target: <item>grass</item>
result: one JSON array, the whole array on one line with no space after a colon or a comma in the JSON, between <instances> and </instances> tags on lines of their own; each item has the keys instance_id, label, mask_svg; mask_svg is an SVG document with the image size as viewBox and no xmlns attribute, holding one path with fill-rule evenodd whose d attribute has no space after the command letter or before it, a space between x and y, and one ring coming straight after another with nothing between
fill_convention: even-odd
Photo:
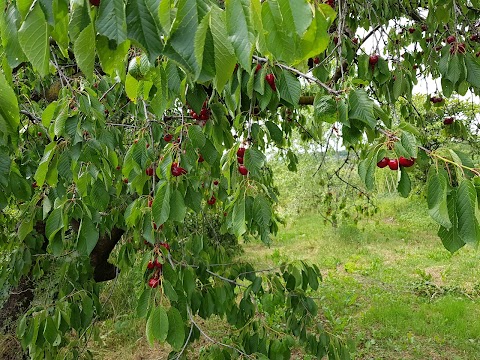
<instances>
[{"instance_id":1,"label":"grass","mask_svg":"<svg viewBox=\"0 0 480 360\"><path fill-rule=\"evenodd\" d=\"M362 220L357 225L342 223L336 228L323 224L323 220L316 214L306 214L290 220L280 230L271 247L266 247L258 241L244 244L245 253L241 256L255 264L257 269L268 268L284 260L290 261L300 259L316 263L322 270L323 280L317 294L322 312L320 319L332 330L352 342L355 359L430 359L439 360L480 359L480 282L478 275L480 255L476 249L465 248L453 255L444 249L436 234L436 225L429 219L424 201L391 197L379 199L379 211L374 217ZM144 321L135 318L135 283L141 280L134 271L118 279L118 283L108 284L102 293L109 294L105 315L100 323L101 341L92 347L96 359L165 359L170 349L161 346L149 347L144 336ZM202 323L213 338L221 339L228 329L221 319L212 319ZM189 356L193 360L207 343L204 339L196 344ZM291 358L303 359L300 355Z\"/></svg>"},{"instance_id":2,"label":"grass","mask_svg":"<svg viewBox=\"0 0 480 360\"><path fill-rule=\"evenodd\" d=\"M305 215L294 220L281 230L270 248L254 243L245 244L246 252L244 256L260 266L270 266L282 260L304 259L317 264L322 270L324 280L318 292L325 317L333 330L353 340L355 344L355 359L480 359L480 282L477 278L479 254L475 249L465 248L453 255L447 252L435 234L436 226L429 218L423 201L388 197L380 200L380 211L373 218L361 221L358 225L344 224L335 229L324 225L315 214Z\"/></svg>"}]
</instances>

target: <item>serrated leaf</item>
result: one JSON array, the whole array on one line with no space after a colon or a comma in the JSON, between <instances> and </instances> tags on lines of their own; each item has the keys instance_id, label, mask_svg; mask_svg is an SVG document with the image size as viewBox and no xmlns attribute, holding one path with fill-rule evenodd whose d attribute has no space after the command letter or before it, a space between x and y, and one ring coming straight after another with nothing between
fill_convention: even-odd
<instances>
[{"instance_id":1,"label":"serrated leaf","mask_svg":"<svg viewBox=\"0 0 480 360\"><path fill-rule=\"evenodd\" d=\"M44 154L39 164L35 173L34 177L39 187L43 186L48 170L49 166L49 164L54 154L56 147L56 142L52 142L46 146L44 152Z\"/></svg>"},{"instance_id":2,"label":"serrated leaf","mask_svg":"<svg viewBox=\"0 0 480 360\"><path fill-rule=\"evenodd\" d=\"M20 21L20 16L19 12L15 6L12 3L5 11L4 16L0 17L0 29L3 47L4 47L6 57L7 57L9 66L13 69L23 62L27 61L27 60L19 43L18 36L18 29Z\"/></svg>"},{"instance_id":3,"label":"serrated leaf","mask_svg":"<svg viewBox=\"0 0 480 360\"><path fill-rule=\"evenodd\" d=\"M401 195L405 198L409 196L411 189L411 182L408 174L406 170L402 167L401 170L401 174L400 181L399 181L397 189Z\"/></svg>"},{"instance_id":4,"label":"serrated leaf","mask_svg":"<svg viewBox=\"0 0 480 360\"><path fill-rule=\"evenodd\" d=\"M297 106L301 95L301 87L300 82L293 74L286 70L282 70L278 79L277 85L280 93L280 97L287 102L293 106Z\"/></svg>"},{"instance_id":5,"label":"serrated leaf","mask_svg":"<svg viewBox=\"0 0 480 360\"><path fill-rule=\"evenodd\" d=\"M185 218L186 212L186 208L183 197L179 190L177 189L172 193L170 201L170 216L169 216L171 220L179 222L183 222Z\"/></svg>"},{"instance_id":6,"label":"serrated leaf","mask_svg":"<svg viewBox=\"0 0 480 360\"><path fill-rule=\"evenodd\" d=\"M264 165L266 159L264 154L258 150L254 148L250 148L246 150L244 160L245 166L249 171L252 175L258 176L260 173L261 169Z\"/></svg>"},{"instance_id":7,"label":"serrated leaf","mask_svg":"<svg viewBox=\"0 0 480 360\"><path fill-rule=\"evenodd\" d=\"M203 132L201 127L197 125L193 125L188 128L188 135L194 147L198 148L202 148L204 147L206 142L206 138Z\"/></svg>"},{"instance_id":8,"label":"serrated leaf","mask_svg":"<svg viewBox=\"0 0 480 360\"><path fill-rule=\"evenodd\" d=\"M150 345L153 345L155 340L162 342L164 342L167 337L169 326L168 318L167 314L162 306L158 306L151 313L147 321L146 326L146 336L148 341Z\"/></svg>"},{"instance_id":9,"label":"serrated leaf","mask_svg":"<svg viewBox=\"0 0 480 360\"><path fill-rule=\"evenodd\" d=\"M372 129L374 129L376 125L376 120L374 116L373 109L373 100L371 100L365 90L359 89L354 91L350 92L349 101L349 116L350 122L353 118L353 120L359 120L363 122L368 125Z\"/></svg>"},{"instance_id":10,"label":"serrated leaf","mask_svg":"<svg viewBox=\"0 0 480 360\"><path fill-rule=\"evenodd\" d=\"M333 123L337 121L337 104L333 97L328 95L323 95L320 93L315 96L313 107L314 107L314 113L316 121L321 121L329 123Z\"/></svg>"},{"instance_id":11,"label":"serrated leaf","mask_svg":"<svg viewBox=\"0 0 480 360\"><path fill-rule=\"evenodd\" d=\"M269 120L265 122L265 124L269 132L271 138L277 145L278 146L282 146L284 142L284 138L282 130L278 127L278 125Z\"/></svg>"},{"instance_id":12,"label":"serrated leaf","mask_svg":"<svg viewBox=\"0 0 480 360\"><path fill-rule=\"evenodd\" d=\"M466 244L459 235L457 218L456 213L456 188L448 195L447 202L449 216L452 221L450 229L445 228L444 226L440 226L438 233L439 238L440 237L445 248L452 253L458 250Z\"/></svg>"},{"instance_id":13,"label":"serrated leaf","mask_svg":"<svg viewBox=\"0 0 480 360\"><path fill-rule=\"evenodd\" d=\"M434 220L445 228L449 230L452 226L448 211L447 202L447 192L448 182L447 175L444 170L437 172L434 166L432 166L429 171L427 183L427 201L429 210L429 214Z\"/></svg>"},{"instance_id":14,"label":"serrated leaf","mask_svg":"<svg viewBox=\"0 0 480 360\"><path fill-rule=\"evenodd\" d=\"M251 67L254 35L253 34L253 29L250 20L249 1L245 0L227 0L225 3L226 25L229 37L236 55L240 64L245 70L249 70Z\"/></svg>"},{"instance_id":15,"label":"serrated leaf","mask_svg":"<svg viewBox=\"0 0 480 360\"><path fill-rule=\"evenodd\" d=\"M18 126L20 122L18 102L15 94L12 88L11 88L2 72L0 72L0 133L4 133L6 135L12 135L15 139L18 131ZM4 126L1 126L3 122Z\"/></svg>"},{"instance_id":16,"label":"serrated leaf","mask_svg":"<svg viewBox=\"0 0 480 360\"><path fill-rule=\"evenodd\" d=\"M234 50L228 38L226 25L225 12L216 6L212 6L210 20L210 28L213 39L215 64L216 73L215 78L216 89L220 92L222 91L225 85L230 78L236 64L236 59L234 54Z\"/></svg>"},{"instance_id":17,"label":"serrated leaf","mask_svg":"<svg viewBox=\"0 0 480 360\"><path fill-rule=\"evenodd\" d=\"M480 89L480 63L476 57L472 54L469 53L465 55L465 63L467 70L467 81L473 86Z\"/></svg>"},{"instance_id":18,"label":"serrated leaf","mask_svg":"<svg viewBox=\"0 0 480 360\"><path fill-rule=\"evenodd\" d=\"M45 320L45 323L43 331L43 335L50 345L54 345L58 336L57 329L54 322L52 317L51 316L47 316Z\"/></svg>"},{"instance_id":19,"label":"serrated leaf","mask_svg":"<svg viewBox=\"0 0 480 360\"><path fill-rule=\"evenodd\" d=\"M417 150L418 150L415 136L412 134L408 132L404 131L401 135L401 139L400 141L403 147L408 154L410 159L411 158L417 158Z\"/></svg>"},{"instance_id":20,"label":"serrated leaf","mask_svg":"<svg viewBox=\"0 0 480 360\"><path fill-rule=\"evenodd\" d=\"M175 307L171 306L167 312L168 320L170 325L168 330L167 341L172 347L174 350L179 351L182 347L184 343L185 339L185 331L184 322L179 311Z\"/></svg>"},{"instance_id":21,"label":"serrated leaf","mask_svg":"<svg viewBox=\"0 0 480 360\"><path fill-rule=\"evenodd\" d=\"M76 60L78 65L80 69L84 74L88 80L92 81L95 62L95 47L91 45L95 43L95 35L93 23L91 23L86 27L84 28L76 39L73 48Z\"/></svg>"},{"instance_id":22,"label":"serrated leaf","mask_svg":"<svg viewBox=\"0 0 480 360\"><path fill-rule=\"evenodd\" d=\"M77 249L80 254L84 254L89 256L95 247L98 241L99 237L99 232L96 226L93 222L88 216L84 216L82 219L78 235L78 242Z\"/></svg>"},{"instance_id":23,"label":"serrated leaf","mask_svg":"<svg viewBox=\"0 0 480 360\"><path fill-rule=\"evenodd\" d=\"M45 234L48 239L48 240L52 240L56 233L61 230L64 226L63 219L63 209L61 208L57 208L52 211L46 221Z\"/></svg>"},{"instance_id":24,"label":"serrated leaf","mask_svg":"<svg viewBox=\"0 0 480 360\"><path fill-rule=\"evenodd\" d=\"M139 318L143 318L147 315L150 303L151 291L149 287L148 289L144 289L139 299L138 300L136 308L136 313Z\"/></svg>"},{"instance_id":25,"label":"serrated leaf","mask_svg":"<svg viewBox=\"0 0 480 360\"><path fill-rule=\"evenodd\" d=\"M232 222L233 230L233 234L238 238L246 232L247 228L246 229L245 218L245 200L243 197L238 199L237 200L234 205L233 209Z\"/></svg>"},{"instance_id":26,"label":"serrated leaf","mask_svg":"<svg viewBox=\"0 0 480 360\"><path fill-rule=\"evenodd\" d=\"M463 242L475 245L478 241L478 222L475 214L476 210L476 200L477 196L475 188L473 184L470 180L463 179L460 183L458 187L456 199L456 213L458 221L458 227L459 235L463 241Z\"/></svg>"},{"instance_id":27,"label":"serrated leaf","mask_svg":"<svg viewBox=\"0 0 480 360\"><path fill-rule=\"evenodd\" d=\"M158 227L168 220L170 213L170 187L169 183L165 182L158 188L152 206L152 213L154 221Z\"/></svg>"},{"instance_id":28,"label":"serrated leaf","mask_svg":"<svg viewBox=\"0 0 480 360\"><path fill-rule=\"evenodd\" d=\"M454 85L457 83L460 78L463 64L459 55L452 55L448 63L448 68L446 76L446 80L447 79Z\"/></svg>"},{"instance_id":29,"label":"serrated leaf","mask_svg":"<svg viewBox=\"0 0 480 360\"><path fill-rule=\"evenodd\" d=\"M253 217L258 224L263 227L267 227L270 225L272 213L271 212L271 205L263 195L259 195L255 197L253 208Z\"/></svg>"},{"instance_id":30,"label":"serrated leaf","mask_svg":"<svg viewBox=\"0 0 480 360\"><path fill-rule=\"evenodd\" d=\"M157 26L155 19L158 13L159 1L143 0L128 0L126 7L127 16L126 20L127 24L127 31L129 39L133 40L139 43L148 54L150 59L153 60L159 56L164 48L161 39L160 30Z\"/></svg>"},{"instance_id":31,"label":"serrated leaf","mask_svg":"<svg viewBox=\"0 0 480 360\"><path fill-rule=\"evenodd\" d=\"M49 62L50 58L48 25L46 21L42 10L38 2L29 13L24 22L19 30L18 35L19 42L26 56L41 76L46 76L49 72Z\"/></svg>"},{"instance_id":32,"label":"serrated leaf","mask_svg":"<svg viewBox=\"0 0 480 360\"><path fill-rule=\"evenodd\" d=\"M101 1L97 18L96 23L95 23L97 32L101 35L105 36L110 39L115 41L117 45L123 43L127 38L127 31L125 9L125 4L123 0L110 0L108 1Z\"/></svg>"}]
</instances>

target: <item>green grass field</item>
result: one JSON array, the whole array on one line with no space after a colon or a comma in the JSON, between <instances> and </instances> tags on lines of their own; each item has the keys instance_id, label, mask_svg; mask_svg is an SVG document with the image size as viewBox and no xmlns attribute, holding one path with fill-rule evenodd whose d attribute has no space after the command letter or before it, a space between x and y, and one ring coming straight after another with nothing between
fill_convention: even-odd
<instances>
[{"instance_id":1,"label":"green grass field","mask_svg":"<svg viewBox=\"0 0 480 360\"><path fill-rule=\"evenodd\" d=\"M361 220L358 226L343 223L336 229L324 224L317 214L302 215L281 228L271 247L255 242L244 244L245 253L241 256L256 264L258 269L270 267L282 261L300 259L315 263L322 269L323 281L316 295L322 311L319 321L323 321L328 329L350 343L356 359L480 359L480 280L478 276L480 254L476 249L464 248L453 256L445 250L436 235L436 225L429 219L424 201L387 197L379 200L379 211L373 218ZM109 311L113 318L101 322L101 342L94 347L95 357L105 359L164 359L169 350L160 346L149 348L143 335L144 324L125 310L134 306L133 284L122 278L117 286L108 285L114 292L110 300ZM212 338L221 339L228 327L217 318L203 323ZM195 348L190 358L196 359L195 353L207 342L203 340ZM304 359L301 354L296 359Z\"/></svg>"},{"instance_id":2,"label":"green grass field","mask_svg":"<svg viewBox=\"0 0 480 360\"><path fill-rule=\"evenodd\" d=\"M281 260L304 259L319 265L324 275L324 281L317 295L326 320L332 330L354 343L356 359L480 359L480 282L478 275L480 255L476 249L464 248L453 256L445 250L435 234L437 226L429 219L424 202L391 197L379 200L380 209L373 219L363 220L356 226L344 224L335 229L324 225L318 215L312 214L299 217L280 231L273 246L268 249L259 244L246 244L245 257L262 266L269 266Z\"/></svg>"}]
</instances>

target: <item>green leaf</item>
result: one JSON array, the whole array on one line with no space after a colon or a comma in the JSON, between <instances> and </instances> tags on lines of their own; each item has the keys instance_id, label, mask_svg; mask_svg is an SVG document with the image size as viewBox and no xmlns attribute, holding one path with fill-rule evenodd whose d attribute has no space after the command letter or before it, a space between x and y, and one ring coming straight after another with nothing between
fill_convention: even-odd
<instances>
[{"instance_id":1,"label":"green leaf","mask_svg":"<svg viewBox=\"0 0 480 360\"><path fill-rule=\"evenodd\" d=\"M470 84L478 89L480 89L480 63L478 59L472 54L469 53L465 55L465 63L467 70L467 80Z\"/></svg>"},{"instance_id":2,"label":"green leaf","mask_svg":"<svg viewBox=\"0 0 480 360\"><path fill-rule=\"evenodd\" d=\"M138 301L136 309L136 313L139 318L143 318L147 315L150 303L151 290L149 287L148 289L144 289Z\"/></svg>"},{"instance_id":3,"label":"green leaf","mask_svg":"<svg viewBox=\"0 0 480 360\"><path fill-rule=\"evenodd\" d=\"M269 120L265 122L265 124L269 132L271 138L277 145L281 147L284 143L284 138L282 130L278 127L278 125Z\"/></svg>"},{"instance_id":4,"label":"green leaf","mask_svg":"<svg viewBox=\"0 0 480 360\"><path fill-rule=\"evenodd\" d=\"M152 1L150 0L128 0L126 7L127 18L126 18L128 34L129 39L134 40L144 48L147 52L151 61L158 57L162 52L163 46L161 39L160 30L157 26L155 19L158 13L159 0Z\"/></svg>"},{"instance_id":5,"label":"green leaf","mask_svg":"<svg viewBox=\"0 0 480 360\"><path fill-rule=\"evenodd\" d=\"M455 85L458 81L460 78L462 72L462 68L463 64L462 64L460 56L455 54L456 55L454 55L450 57L450 61L448 63L448 69L446 77L451 83Z\"/></svg>"},{"instance_id":6,"label":"green leaf","mask_svg":"<svg viewBox=\"0 0 480 360\"><path fill-rule=\"evenodd\" d=\"M20 21L20 16L19 12L15 6L11 5L5 11L5 15L0 17L0 30L2 42L8 62L9 66L12 68L16 67L23 62L27 61L27 60L19 43L18 36L18 29Z\"/></svg>"},{"instance_id":7,"label":"green leaf","mask_svg":"<svg viewBox=\"0 0 480 360\"><path fill-rule=\"evenodd\" d=\"M195 41L195 36L198 25L197 5L195 0L178 0L177 11L175 20L172 26L172 32L164 50L165 55L176 61L184 67L189 72L193 74L197 74L198 65L194 55ZM190 34L190 36L185 36L185 34Z\"/></svg>"},{"instance_id":8,"label":"green leaf","mask_svg":"<svg viewBox=\"0 0 480 360\"><path fill-rule=\"evenodd\" d=\"M92 81L95 61L95 47L91 45L95 43L95 35L93 23L91 23L86 27L85 27L76 39L73 48L76 60L78 65L80 69L85 75L88 80Z\"/></svg>"},{"instance_id":9,"label":"green leaf","mask_svg":"<svg viewBox=\"0 0 480 360\"><path fill-rule=\"evenodd\" d=\"M99 237L99 232L97 228L93 222L87 215L82 218L78 235L78 241L77 250L82 254L89 256L95 247L98 241Z\"/></svg>"},{"instance_id":10,"label":"green leaf","mask_svg":"<svg viewBox=\"0 0 480 360\"><path fill-rule=\"evenodd\" d=\"M349 116L350 120L354 119L359 120L363 122L368 125L372 129L374 129L376 125L376 120L374 116L373 109L373 102L368 96L365 90L359 89L354 91L350 92L349 101Z\"/></svg>"},{"instance_id":11,"label":"green leaf","mask_svg":"<svg viewBox=\"0 0 480 360\"><path fill-rule=\"evenodd\" d=\"M253 208L253 217L258 224L263 227L269 227L271 220L271 216L272 216L270 203L267 200L263 195L259 195L255 197Z\"/></svg>"},{"instance_id":12,"label":"green leaf","mask_svg":"<svg viewBox=\"0 0 480 360\"><path fill-rule=\"evenodd\" d=\"M279 0L279 5L285 21L294 25L294 30L298 36L302 36L306 31L311 24L313 19L311 8L309 3L305 0Z\"/></svg>"},{"instance_id":13,"label":"green leaf","mask_svg":"<svg viewBox=\"0 0 480 360\"><path fill-rule=\"evenodd\" d=\"M252 175L257 176L261 175L260 174L261 168L263 167L266 160L265 155L261 152L258 150L254 148L250 148L246 150L244 159L245 165L245 166L249 171Z\"/></svg>"},{"instance_id":14,"label":"green leaf","mask_svg":"<svg viewBox=\"0 0 480 360\"><path fill-rule=\"evenodd\" d=\"M155 196L152 206L152 213L154 221L158 227L168 220L170 213L170 187L169 183L165 182L160 185L160 186L157 190Z\"/></svg>"},{"instance_id":15,"label":"green leaf","mask_svg":"<svg viewBox=\"0 0 480 360\"><path fill-rule=\"evenodd\" d=\"M300 44L301 56L298 56L298 61L307 59L315 56L325 51L329 45L330 39L329 29L336 16L335 12L329 5L323 4L318 4L315 9L315 15L313 20L301 40Z\"/></svg>"},{"instance_id":16,"label":"green leaf","mask_svg":"<svg viewBox=\"0 0 480 360\"><path fill-rule=\"evenodd\" d=\"M147 321L146 326L146 336L148 341L150 345L153 345L155 340L162 342L164 342L167 337L168 332L169 328L169 323L167 314L165 310L162 306L158 306L151 313Z\"/></svg>"},{"instance_id":17,"label":"green leaf","mask_svg":"<svg viewBox=\"0 0 480 360\"><path fill-rule=\"evenodd\" d=\"M338 120L337 115L337 104L333 97L328 95L324 95L319 92L315 97L313 106L314 108L314 112L315 120L319 122L323 122L332 123L332 124Z\"/></svg>"},{"instance_id":18,"label":"green leaf","mask_svg":"<svg viewBox=\"0 0 480 360\"><path fill-rule=\"evenodd\" d=\"M456 201L456 210L458 221L458 227L459 235L463 241L463 242L475 245L478 241L478 223L475 212L476 212L477 196L475 187L470 180L463 179L460 183L458 187Z\"/></svg>"},{"instance_id":19,"label":"green leaf","mask_svg":"<svg viewBox=\"0 0 480 360\"><path fill-rule=\"evenodd\" d=\"M452 221L450 229L448 229L443 226L441 226L438 232L438 236L440 237L445 248L452 253L453 253L465 245L465 243L459 235L457 218L456 213L456 189L452 190L447 199L447 203L449 216Z\"/></svg>"},{"instance_id":20,"label":"green leaf","mask_svg":"<svg viewBox=\"0 0 480 360\"><path fill-rule=\"evenodd\" d=\"M411 190L411 182L408 174L406 170L402 166L401 168L401 175L400 180L398 184L398 188L397 188L400 194L404 197L408 197Z\"/></svg>"},{"instance_id":21,"label":"green leaf","mask_svg":"<svg viewBox=\"0 0 480 360\"><path fill-rule=\"evenodd\" d=\"M414 135L408 132L404 131L405 132L402 132L400 141L403 147L406 151L408 154L410 158L417 158L417 149L418 151L416 139Z\"/></svg>"},{"instance_id":22,"label":"green leaf","mask_svg":"<svg viewBox=\"0 0 480 360\"><path fill-rule=\"evenodd\" d=\"M377 160L376 151L371 151L365 159L359 162L358 169L358 173L362 181L366 187L370 191L374 189L375 179L375 172Z\"/></svg>"},{"instance_id":23,"label":"green leaf","mask_svg":"<svg viewBox=\"0 0 480 360\"><path fill-rule=\"evenodd\" d=\"M277 85L280 93L280 97L288 103L295 107L298 105L301 94L301 89L300 82L293 74L286 70L282 70L278 79Z\"/></svg>"},{"instance_id":24,"label":"green leaf","mask_svg":"<svg viewBox=\"0 0 480 360\"><path fill-rule=\"evenodd\" d=\"M254 40L253 29L250 21L249 0L227 0L225 3L226 25L229 37L236 55L241 66L246 70L250 70L252 61L252 57Z\"/></svg>"},{"instance_id":25,"label":"green leaf","mask_svg":"<svg viewBox=\"0 0 480 360\"><path fill-rule=\"evenodd\" d=\"M96 27L97 33L115 41L117 45L123 43L127 38L127 31L125 11L125 5L123 0L110 0L108 1L102 1L101 0L96 22Z\"/></svg>"},{"instance_id":26,"label":"green leaf","mask_svg":"<svg viewBox=\"0 0 480 360\"><path fill-rule=\"evenodd\" d=\"M48 239L48 240L52 240L56 233L61 230L64 226L63 217L63 213L62 208L55 208L50 214L46 221L45 234Z\"/></svg>"},{"instance_id":27,"label":"green leaf","mask_svg":"<svg viewBox=\"0 0 480 360\"><path fill-rule=\"evenodd\" d=\"M39 187L43 186L48 171L49 165L49 164L55 152L56 146L56 142L51 142L45 147L44 154L39 164L35 173L34 177Z\"/></svg>"},{"instance_id":28,"label":"green leaf","mask_svg":"<svg viewBox=\"0 0 480 360\"><path fill-rule=\"evenodd\" d=\"M173 193L170 200L170 219L174 221L181 222L183 222L185 218L186 212L186 208L183 197L179 190L178 189L173 192Z\"/></svg>"},{"instance_id":29,"label":"green leaf","mask_svg":"<svg viewBox=\"0 0 480 360\"><path fill-rule=\"evenodd\" d=\"M226 25L225 12L216 6L212 6L210 20L210 28L213 38L214 47L215 69L216 69L215 82L217 91L221 92L232 74L236 64L236 59L234 54L234 50L228 38Z\"/></svg>"},{"instance_id":30,"label":"green leaf","mask_svg":"<svg viewBox=\"0 0 480 360\"><path fill-rule=\"evenodd\" d=\"M268 1L262 3L262 10L261 12L263 25L266 32L264 32L267 46L269 51L274 55L274 57L287 63L291 63L295 57L297 48L295 41L298 38L286 30L289 24L285 21L283 21L279 7L278 1Z\"/></svg>"},{"instance_id":31,"label":"green leaf","mask_svg":"<svg viewBox=\"0 0 480 360\"><path fill-rule=\"evenodd\" d=\"M56 344L57 335L58 337L57 329L53 320L53 317L49 316L48 315L45 321L45 325L44 327L43 334L44 338L52 345Z\"/></svg>"},{"instance_id":32,"label":"green leaf","mask_svg":"<svg viewBox=\"0 0 480 360\"><path fill-rule=\"evenodd\" d=\"M197 148L202 148L204 147L206 142L206 138L203 132L201 127L198 125L193 125L188 128L188 136L192 142L193 146Z\"/></svg>"},{"instance_id":33,"label":"green leaf","mask_svg":"<svg viewBox=\"0 0 480 360\"><path fill-rule=\"evenodd\" d=\"M237 199L233 208L233 214L232 218L233 224L233 234L238 238L246 232L247 228L246 229L245 216L245 200L242 196L241 198Z\"/></svg>"},{"instance_id":34,"label":"green leaf","mask_svg":"<svg viewBox=\"0 0 480 360\"><path fill-rule=\"evenodd\" d=\"M175 326L169 326L167 338L167 341L172 347L175 351L179 351L182 347L184 343L185 339L185 331L184 322L179 311L175 307L171 306L167 312L168 319L168 323Z\"/></svg>"},{"instance_id":35,"label":"green leaf","mask_svg":"<svg viewBox=\"0 0 480 360\"><path fill-rule=\"evenodd\" d=\"M0 72L0 133L6 131L5 135L14 135L15 139L18 131L18 126L20 122L18 102L15 94L12 88L11 88L2 72ZM1 126L3 122L4 126Z\"/></svg>"},{"instance_id":36,"label":"green leaf","mask_svg":"<svg viewBox=\"0 0 480 360\"><path fill-rule=\"evenodd\" d=\"M449 230L452 226L449 216L447 204L447 198L448 176L444 170L442 170L437 173L435 166L432 166L429 171L427 183L427 201L429 210L429 214L434 220L445 228Z\"/></svg>"},{"instance_id":37,"label":"green leaf","mask_svg":"<svg viewBox=\"0 0 480 360\"><path fill-rule=\"evenodd\" d=\"M37 2L26 18L20 29L18 34L19 42L24 52L28 59L41 76L46 76L49 72L49 61L50 57L49 46L49 40L48 25L45 19L43 11L42 11L39 3Z\"/></svg>"}]
</instances>

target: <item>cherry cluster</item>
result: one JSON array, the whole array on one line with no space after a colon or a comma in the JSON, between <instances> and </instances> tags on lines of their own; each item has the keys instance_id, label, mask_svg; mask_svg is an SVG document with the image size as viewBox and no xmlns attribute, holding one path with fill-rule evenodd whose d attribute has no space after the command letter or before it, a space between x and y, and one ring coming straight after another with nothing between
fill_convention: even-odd
<instances>
[{"instance_id":1,"label":"cherry cluster","mask_svg":"<svg viewBox=\"0 0 480 360\"><path fill-rule=\"evenodd\" d=\"M385 168L387 166L392 170L398 170L399 166L399 165L406 168L413 166L415 162L415 158L411 158L409 159L404 157L400 157L397 159L390 159L386 156L377 163L377 167L381 168Z\"/></svg>"},{"instance_id":2,"label":"cherry cluster","mask_svg":"<svg viewBox=\"0 0 480 360\"><path fill-rule=\"evenodd\" d=\"M238 170L240 174L244 176L248 175L248 170L244 165L244 163L245 147L244 148L243 146L238 149L236 154L237 156L237 161L239 164Z\"/></svg>"},{"instance_id":3,"label":"cherry cluster","mask_svg":"<svg viewBox=\"0 0 480 360\"><path fill-rule=\"evenodd\" d=\"M152 288L154 288L158 287L161 283L161 277L163 269L163 263L158 261L158 255L156 255L153 260L150 260L147 265L147 269L149 270L153 270L153 274L151 276L148 281L148 286ZM163 247L168 251L170 251L170 247L168 243L164 242L160 242L159 246ZM160 252L157 247L157 249L156 253L160 253Z\"/></svg>"},{"instance_id":4,"label":"cherry cluster","mask_svg":"<svg viewBox=\"0 0 480 360\"><path fill-rule=\"evenodd\" d=\"M176 177L178 177L187 173L187 170L179 166L178 163L174 162L173 162L171 166L171 174Z\"/></svg>"},{"instance_id":5,"label":"cherry cluster","mask_svg":"<svg viewBox=\"0 0 480 360\"><path fill-rule=\"evenodd\" d=\"M211 114L209 109L207 107L207 101L205 100L202 106L201 112L197 114L193 109L189 109L190 116L195 120L196 120L199 125L204 126L206 125L206 123L209 119Z\"/></svg>"}]
</instances>

